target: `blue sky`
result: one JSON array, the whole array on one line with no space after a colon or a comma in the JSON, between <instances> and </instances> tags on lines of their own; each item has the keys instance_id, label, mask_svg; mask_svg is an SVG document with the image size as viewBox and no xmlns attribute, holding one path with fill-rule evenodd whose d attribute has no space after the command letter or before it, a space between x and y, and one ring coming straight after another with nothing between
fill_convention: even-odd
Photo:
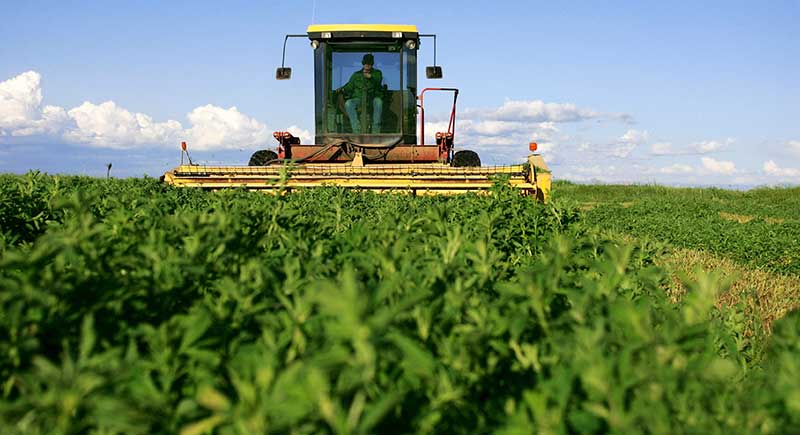
<instances>
[{"instance_id":1,"label":"blue sky","mask_svg":"<svg viewBox=\"0 0 800 435\"><path fill-rule=\"evenodd\" d=\"M313 1L277 2L22 2L6 0L0 8L0 172L23 172L32 169L61 173L105 174L105 162L113 162L116 176L159 175L177 163L179 140L188 140L196 161L244 163L255 148L273 146L270 132L289 128L304 136L313 134L311 50L306 41L291 40L287 52L287 63L295 69L292 81L274 81L274 68L279 65L284 33L303 33L309 23L415 23L422 32L438 34L438 63L444 67L444 80L420 84L460 87L457 146L478 150L485 163L504 164L524 158L529 140L538 140L557 177L585 181L735 185L800 184L800 2L722 2L386 2ZM443 97L427 112L435 122L425 130L432 133L447 111ZM430 42L424 40L420 56L423 66L433 60Z\"/></svg>"}]
</instances>

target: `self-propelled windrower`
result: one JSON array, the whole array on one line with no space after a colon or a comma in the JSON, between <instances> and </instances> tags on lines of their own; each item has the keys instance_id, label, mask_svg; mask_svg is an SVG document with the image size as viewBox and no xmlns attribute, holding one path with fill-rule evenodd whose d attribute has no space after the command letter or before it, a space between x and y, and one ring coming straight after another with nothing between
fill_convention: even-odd
<instances>
[{"instance_id":1,"label":"self-propelled windrower","mask_svg":"<svg viewBox=\"0 0 800 435\"><path fill-rule=\"evenodd\" d=\"M313 144L304 144L289 132L279 131L272 134L277 142L277 148L255 151L247 166L215 166L182 164L164 175L165 182L179 186L214 189L243 186L250 189L287 191L292 189L328 185L375 191L409 191L415 194L446 194L489 190L500 176L512 187L543 201L547 198L551 182L550 172L539 154L530 154L524 164L501 166L482 166L478 154L455 146L456 128L456 106L459 90L455 88L417 88L417 55L421 38L432 37L434 41L434 65L426 68L427 79L440 79L443 71L435 62L435 35L420 34L414 25L355 25L310 25L304 35L287 35L284 40L284 60L286 43L292 37L309 37L314 55L315 109L315 135ZM453 94L453 103L447 130L435 133L435 144L425 144L425 115L424 98L427 92L445 92ZM292 71L282 64L275 75L278 80L289 79ZM537 145L531 141L529 151L536 151Z\"/></svg>"}]
</instances>

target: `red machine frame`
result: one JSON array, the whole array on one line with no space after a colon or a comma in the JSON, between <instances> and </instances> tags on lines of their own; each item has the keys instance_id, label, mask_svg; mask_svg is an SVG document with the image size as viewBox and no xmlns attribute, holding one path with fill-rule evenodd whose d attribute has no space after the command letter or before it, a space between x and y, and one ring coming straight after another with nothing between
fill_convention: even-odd
<instances>
[{"instance_id":1,"label":"red machine frame","mask_svg":"<svg viewBox=\"0 0 800 435\"><path fill-rule=\"evenodd\" d=\"M369 161L399 163L448 163L452 160L456 120L456 107L459 90L455 88L424 88L417 98L420 111L420 135L416 144L399 144L391 148L382 149L376 148L365 148L354 146L350 150L335 146L312 144L306 145L300 144L300 139L285 131L277 131L272 135L279 143L277 150L278 159L289 159L301 162L334 163L352 161L356 152L362 152L364 158ZM435 136L436 145L425 145L425 121L424 94L429 91L453 92L454 95L447 132L437 132Z\"/></svg>"}]
</instances>

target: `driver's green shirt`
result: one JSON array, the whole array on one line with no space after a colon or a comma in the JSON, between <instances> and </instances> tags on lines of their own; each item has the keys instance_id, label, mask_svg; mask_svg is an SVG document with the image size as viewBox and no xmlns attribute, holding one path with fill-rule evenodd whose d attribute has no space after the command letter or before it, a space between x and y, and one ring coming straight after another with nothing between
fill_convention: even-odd
<instances>
[{"instance_id":1,"label":"driver's green shirt","mask_svg":"<svg viewBox=\"0 0 800 435\"><path fill-rule=\"evenodd\" d=\"M356 71L351 76L347 84L342 88L344 91L347 99L361 99L365 94L369 98L381 95L382 87L382 74L380 70L372 69L370 78L365 77L363 70Z\"/></svg>"}]
</instances>

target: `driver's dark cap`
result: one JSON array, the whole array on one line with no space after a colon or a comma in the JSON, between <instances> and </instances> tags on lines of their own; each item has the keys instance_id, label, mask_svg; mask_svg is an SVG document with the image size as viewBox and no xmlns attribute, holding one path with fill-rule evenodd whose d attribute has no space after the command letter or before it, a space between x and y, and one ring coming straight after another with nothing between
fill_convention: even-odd
<instances>
[{"instance_id":1,"label":"driver's dark cap","mask_svg":"<svg viewBox=\"0 0 800 435\"><path fill-rule=\"evenodd\" d=\"M365 54L362 59L362 65L374 65L374 58L373 54Z\"/></svg>"}]
</instances>

